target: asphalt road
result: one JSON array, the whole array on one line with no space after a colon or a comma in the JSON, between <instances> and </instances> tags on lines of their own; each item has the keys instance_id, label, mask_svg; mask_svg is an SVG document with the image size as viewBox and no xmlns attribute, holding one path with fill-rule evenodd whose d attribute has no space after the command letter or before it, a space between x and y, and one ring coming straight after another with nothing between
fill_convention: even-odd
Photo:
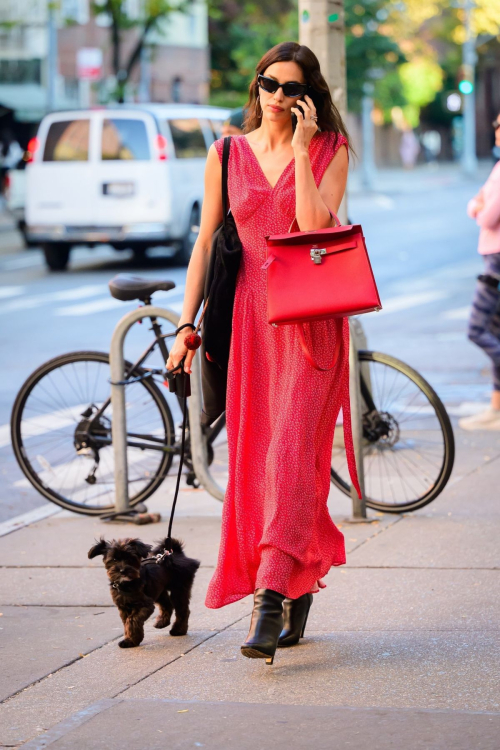
<instances>
[{"instance_id":1,"label":"asphalt road","mask_svg":"<svg viewBox=\"0 0 500 750\"><path fill-rule=\"evenodd\" d=\"M370 348L393 354L417 368L437 390L453 417L471 413L489 399L489 366L487 358L465 339L469 303L482 262L476 251L478 229L465 213L467 200L476 193L491 166L483 165L477 180L465 181L455 167L435 169L421 168L413 173L385 172L380 174L378 191L364 194L352 179L349 202L350 220L362 223L384 308L382 312L363 317ZM154 256L138 264L127 251L120 254L108 248L75 250L67 273L48 273L39 249L23 250L19 239L4 214L0 223L0 340L1 362L0 397L0 522L44 504L45 500L33 490L16 465L10 443L9 418L14 399L21 384L36 367L49 358L68 351L88 349L108 352L112 331L120 316L137 305L111 299L106 284L117 273L126 272L172 279L178 287L170 292L156 295L156 303L181 311L186 269L177 265L161 250L154 251ZM126 356L137 356L151 338L146 325L134 327L127 342Z\"/></svg>"}]
</instances>

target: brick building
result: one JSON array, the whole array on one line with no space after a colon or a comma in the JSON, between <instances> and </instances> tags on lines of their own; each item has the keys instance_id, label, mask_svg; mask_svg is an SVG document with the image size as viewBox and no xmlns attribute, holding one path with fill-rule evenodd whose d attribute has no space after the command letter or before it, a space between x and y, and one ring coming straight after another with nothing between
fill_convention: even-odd
<instances>
[{"instance_id":1,"label":"brick building","mask_svg":"<svg viewBox=\"0 0 500 750\"><path fill-rule=\"evenodd\" d=\"M148 37L148 45L134 71L126 92L126 100L167 102L172 101L203 103L208 100L209 84L208 18L205 0L193 0L188 13L174 13L162 22L160 30L151 32ZM47 110L48 64L49 45L47 0L0 0L0 22L13 24L10 28L6 26L0 27L0 126L9 119L22 123L37 123ZM57 68L55 106L59 109L84 106L105 102L114 86L109 20L104 13L96 17L90 14L90 0L61 0L56 22L57 32ZM96 48L102 50L103 60L102 73L99 80L90 83L79 79L77 69L77 51L83 48ZM125 66L130 52L135 46L140 32L136 29L122 31L121 65ZM124 0L129 17L139 17L142 0Z\"/></svg>"}]
</instances>

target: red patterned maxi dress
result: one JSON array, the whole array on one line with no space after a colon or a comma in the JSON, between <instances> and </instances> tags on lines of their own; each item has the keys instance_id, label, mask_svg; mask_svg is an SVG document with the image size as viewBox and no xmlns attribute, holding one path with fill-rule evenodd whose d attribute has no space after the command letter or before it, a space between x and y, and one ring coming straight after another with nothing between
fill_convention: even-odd
<instances>
[{"instance_id":1,"label":"red patterned maxi dress","mask_svg":"<svg viewBox=\"0 0 500 750\"><path fill-rule=\"evenodd\" d=\"M256 588L268 588L294 599L317 588L316 583L331 567L345 564L344 538L331 519L327 506L334 427L342 406L348 460L353 481L357 485L350 426L349 395L349 328L345 318L343 355L331 371L319 372L308 363L301 349L296 325L271 326L267 320L266 270L260 269L266 258L266 235L288 232L295 213L295 166L293 158L284 170L274 188L268 182L244 134L232 138L228 171L229 202L243 247L242 259L237 280L233 317L226 408L228 447L228 483L223 506L218 562L207 591L205 605L216 609L254 593ZM334 321L319 321L305 325L309 348L319 366L328 367L334 351L335 333ZM316 186L339 147L347 143L341 135L316 132L308 149ZM214 143L222 161L223 138Z\"/></svg>"}]
</instances>

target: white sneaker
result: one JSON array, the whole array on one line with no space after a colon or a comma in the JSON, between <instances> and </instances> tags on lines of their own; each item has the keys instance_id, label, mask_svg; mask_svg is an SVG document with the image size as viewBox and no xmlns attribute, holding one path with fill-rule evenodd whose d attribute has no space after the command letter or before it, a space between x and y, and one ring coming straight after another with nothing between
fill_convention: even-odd
<instances>
[{"instance_id":1,"label":"white sneaker","mask_svg":"<svg viewBox=\"0 0 500 750\"><path fill-rule=\"evenodd\" d=\"M500 430L500 410L489 407L488 409L478 414L469 417L463 418L459 420L459 426L465 430Z\"/></svg>"}]
</instances>

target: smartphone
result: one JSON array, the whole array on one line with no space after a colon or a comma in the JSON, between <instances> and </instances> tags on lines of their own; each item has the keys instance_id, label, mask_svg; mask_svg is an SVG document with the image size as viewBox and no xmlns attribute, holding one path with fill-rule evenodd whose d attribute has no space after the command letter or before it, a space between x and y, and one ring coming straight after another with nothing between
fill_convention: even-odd
<instances>
[{"instance_id":1,"label":"smartphone","mask_svg":"<svg viewBox=\"0 0 500 750\"><path fill-rule=\"evenodd\" d=\"M292 128L292 132L294 133L296 128L297 122L297 116L292 111L291 116Z\"/></svg>"}]
</instances>

